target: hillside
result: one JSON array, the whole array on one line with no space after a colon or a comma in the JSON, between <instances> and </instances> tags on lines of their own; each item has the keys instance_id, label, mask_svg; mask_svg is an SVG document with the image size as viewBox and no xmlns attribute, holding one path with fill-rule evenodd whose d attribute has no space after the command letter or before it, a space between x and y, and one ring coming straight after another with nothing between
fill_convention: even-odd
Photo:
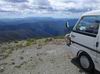
<instances>
[{"instance_id":1,"label":"hillside","mask_svg":"<svg viewBox=\"0 0 100 74\"><path fill-rule=\"evenodd\" d=\"M28 18L24 18L8 19L0 19L0 41L3 42L11 40L21 40L29 38L35 38L39 37L37 38L46 37L58 36L62 36L64 35L68 32L70 32L66 29L65 24L67 20L68 22L69 20L70 24L71 29L75 23L76 23L77 19L68 19L70 20L64 19L60 19L50 18L40 17L42 18L38 17L32 17Z\"/></svg>"}]
</instances>

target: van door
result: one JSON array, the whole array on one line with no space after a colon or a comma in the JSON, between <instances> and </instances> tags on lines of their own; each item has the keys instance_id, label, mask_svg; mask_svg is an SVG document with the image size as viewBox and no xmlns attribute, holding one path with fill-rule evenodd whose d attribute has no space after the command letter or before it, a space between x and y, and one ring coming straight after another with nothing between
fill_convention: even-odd
<instances>
[{"instance_id":1,"label":"van door","mask_svg":"<svg viewBox=\"0 0 100 74\"><path fill-rule=\"evenodd\" d=\"M100 27L99 25L99 30L97 42L97 50L96 55L97 59L96 57L96 64L97 62L96 66L97 70L99 70L100 72ZM99 24L100 26L100 23Z\"/></svg>"},{"instance_id":2,"label":"van door","mask_svg":"<svg viewBox=\"0 0 100 74\"><path fill-rule=\"evenodd\" d=\"M79 50L83 50L93 54L95 57L96 53L93 52L96 51L97 36L99 27L99 21L97 20L100 20L100 17L96 16L85 16L80 19L80 20L74 28L72 33L71 34L72 46L73 44L76 48L77 46L78 45L85 48L86 49L81 49Z\"/></svg>"}]
</instances>

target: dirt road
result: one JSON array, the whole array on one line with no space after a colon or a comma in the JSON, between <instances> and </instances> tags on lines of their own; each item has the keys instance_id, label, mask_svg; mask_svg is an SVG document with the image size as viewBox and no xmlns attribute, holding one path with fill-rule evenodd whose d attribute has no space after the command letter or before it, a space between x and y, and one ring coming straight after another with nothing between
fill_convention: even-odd
<instances>
[{"instance_id":1,"label":"dirt road","mask_svg":"<svg viewBox=\"0 0 100 74\"><path fill-rule=\"evenodd\" d=\"M71 57L67 54L71 54L70 53L66 47L65 43L63 42L65 41L60 42L62 41L58 41L57 43L53 42L49 42L49 43L43 46L34 45L22 48L21 48L18 50L14 50L6 59L0 60L0 74L86 74L86 73L76 66L71 62Z\"/></svg>"}]
</instances>

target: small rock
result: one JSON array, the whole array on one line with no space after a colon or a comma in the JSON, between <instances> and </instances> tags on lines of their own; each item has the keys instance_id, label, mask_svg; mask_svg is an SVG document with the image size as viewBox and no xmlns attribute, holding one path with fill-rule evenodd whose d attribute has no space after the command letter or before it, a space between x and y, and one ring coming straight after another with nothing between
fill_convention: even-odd
<instances>
[{"instance_id":1,"label":"small rock","mask_svg":"<svg viewBox=\"0 0 100 74\"><path fill-rule=\"evenodd\" d=\"M39 53L38 53L35 55L39 56Z\"/></svg>"},{"instance_id":2,"label":"small rock","mask_svg":"<svg viewBox=\"0 0 100 74\"><path fill-rule=\"evenodd\" d=\"M17 65L17 66L14 67L16 68L21 68L21 65Z\"/></svg>"},{"instance_id":3,"label":"small rock","mask_svg":"<svg viewBox=\"0 0 100 74\"><path fill-rule=\"evenodd\" d=\"M42 47L41 43L40 45L39 43L37 46L37 49L41 49Z\"/></svg>"},{"instance_id":4,"label":"small rock","mask_svg":"<svg viewBox=\"0 0 100 74\"><path fill-rule=\"evenodd\" d=\"M14 61L14 59L11 59L11 61Z\"/></svg>"},{"instance_id":5,"label":"small rock","mask_svg":"<svg viewBox=\"0 0 100 74\"><path fill-rule=\"evenodd\" d=\"M32 61L32 59L29 60Z\"/></svg>"},{"instance_id":6,"label":"small rock","mask_svg":"<svg viewBox=\"0 0 100 74\"><path fill-rule=\"evenodd\" d=\"M29 57L32 59L34 57Z\"/></svg>"},{"instance_id":7,"label":"small rock","mask_svg":"<svg viewBox=\"0 0 100 74\"><path fill-rule=\"evenodd\" d=\"M5 71L4 67L0 67L0 72L4 72Z\"/></svg>"},{"instance_id":8,"label":"small rock","mask_svg":"<svg viewBox=\"0 0 100 74\"><path fill-rule=\"evenodd\" d=\"M24 50L22 50L21 53L24 53Z\"/></svg>"},{"instance_id":9,"label":"small rock","mask_svg":"<svg viewBox=\"0 0 100 74\"><path fill-rule=\"evenodd\" d=\"M13 62L10 64L15 65L15 62Z\"/></svg>"},{"instance_id":10,"label":"small rock","mask_svg":"<svg viewBox=\"0 0 100 74\"><path fill-rule=\"evenodd\" d=\"M39 58L39 61L43 62L43 59L41 58Z\"/></svg>"},{"instance_id":11,"label":"small rock","mask_svg":"<svg viewBox=\"0 0 100 74\"><path fill-rule=\"evenodd\" d=\"M20 57L21 60L25 59L23 58L25 57Z\"/></svg>"}]
</instances>

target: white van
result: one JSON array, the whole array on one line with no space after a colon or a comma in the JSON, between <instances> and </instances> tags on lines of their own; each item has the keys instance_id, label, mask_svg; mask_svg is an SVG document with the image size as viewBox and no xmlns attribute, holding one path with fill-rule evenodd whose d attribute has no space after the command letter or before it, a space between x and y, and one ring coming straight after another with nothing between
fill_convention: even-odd
<instances>
[{"instance_id":1,"label":"white van","mask_svg":"<svg viewBox=\"0 0 100 74\"><path fill-rule=\"evenodd\" d=\"M65 39L66 39L66 43L68 47L68 49L70 49L74 55L74 56L78 57L79 62L81 67L85 70L90 72L94 70L95 69L99 71L100 71L100 10L98 10L94 11L88 12L82 15L82 16L76 24L73 29L71 33L70 34L66 34ZM67 29L69 26L67 23L66 25Z\"/></svg>"}]
</instances>

